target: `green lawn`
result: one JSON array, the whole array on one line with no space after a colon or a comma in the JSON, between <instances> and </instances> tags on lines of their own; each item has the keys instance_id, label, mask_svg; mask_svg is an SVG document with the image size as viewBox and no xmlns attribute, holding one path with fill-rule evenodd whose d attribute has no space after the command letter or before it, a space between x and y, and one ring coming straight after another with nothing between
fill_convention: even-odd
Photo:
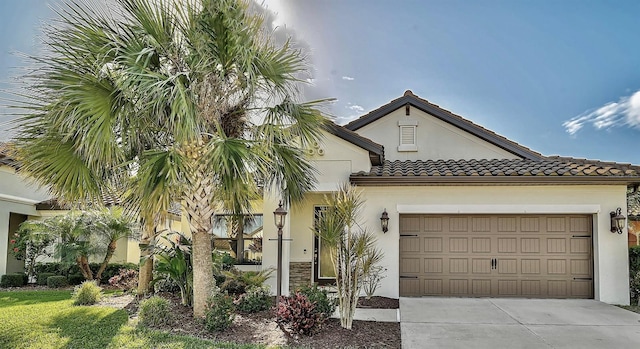
<instances>
[{"instance_id":1,"label":"green lawn","mask_svg":"<svg viewBox=\"0 0 640 349\"><path fill-rule=\"evenodd\" d=\"M200 348L264 348L259 346L218 343L182 336L173 335L158 331L138 328L130 324L126 311L105 307L93 307L72 306L71 291L30 291L0 292L0 348L28 348L39 349L58 348L63 349L118 348L169 348L173 349Z\"/></svg>"}]
</instances>

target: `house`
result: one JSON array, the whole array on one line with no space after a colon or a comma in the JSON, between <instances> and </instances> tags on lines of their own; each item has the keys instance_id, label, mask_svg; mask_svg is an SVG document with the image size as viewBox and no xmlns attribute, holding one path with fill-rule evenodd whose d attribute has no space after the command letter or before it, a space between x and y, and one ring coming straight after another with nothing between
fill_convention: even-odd
<instances>
[{"instance_id":1,"label":"house","mask_svg":"<svg viewBox=\"0 0 640 349\"><path fill-rule=\"evenodd\" d=\"M24 261L16 260L11 251L11 240L14 239L14 234L21 223L27 220L37 220L67 213L69 209L52 197L47 188L40 187L23 173L19 171L20 167L14 156L10 146L6 143L0 143L0 275L24 271ZM122 239L118 243L115 253L111 260L114 263L138 263L140 256L138 241ZM180 225L180 207L178 207L177 212L173 212L172 226ZM106 204L113 204L112 200Z\"/></svg>"},{"instance_id":2,"label":"house","mask_svg":"<svg viewBox=\"0 0 640 349\"><path fill-rule=\"evenodd\" d=\"M336 190L340 183L349 182L360 187L365 202L362 212L362 226L377 235L377 244L385 252L382 264L387 271L377 295L390 297L415 296L566 298L591 298L612 304L629 304L627 234L612 233L611 211L627 212L626 189L640 183L640 166L592 160L542 155L448 111L406 90L404 95L343 126L333 125L327 128L323 142L308 150L319 173L317 187L303 202L288 209L284 228L283 289L288 291L301 283L331 281L328 257L312 230L315 213L323 207L324 195ZM277 208L279 197L268 195L264 199L264 240L263 267L277 266L276 243L277 233L271 213ZM384 210L389 214L388 232L381 231L380 218Z\"/></svg>"},{"instance_id":3,"label":"house","mask_svg":"<svg viewBox=\"0 0 640 349\"><path fill-rule=\"evenodd\" d=\"M11 152L5 144L0 144L0 275L16 272L20 272L24 271L24 262L16 260L9 251L11 239L19 225L31 216L39 216L35 205L50 198L46 190L37 188L37 186L29 184L29 180L17 172L19 165L11 155Z\"/></svg>"}]
</instances>

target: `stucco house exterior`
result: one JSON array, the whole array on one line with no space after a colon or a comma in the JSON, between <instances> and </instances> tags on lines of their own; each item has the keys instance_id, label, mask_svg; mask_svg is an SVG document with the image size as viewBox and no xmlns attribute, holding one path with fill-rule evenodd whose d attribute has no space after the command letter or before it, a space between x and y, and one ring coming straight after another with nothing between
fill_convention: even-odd
<instances>
[{"instance_id":1,"label":"stucco house exterior","mask_svg":"<svg viewBox=\"0 0 640 349\"><path fill-rule=\"evenodd\" d=\"M627 188L640 183L640 167L625 164L543 155L505 138L406 91L404 95L343 126L332 125L326 129L324 141L309 150L319 174L315 191L308 194L302 203L289 208L284 229L283 291L292 289L298 284L330 280L326 254L312 230L315 212L322 207L325 194L335 191L340 183L349 182L359 187L365 200L361 225L376 234L379 247L385 252L382 264L387 271L377 295L396 298L401 296L516 297L539 298L592 298L608 303L629 304L627 234L612 233L610 213L620 207L625 213ZM277 208L279 198L267 195L264 200L264 237L263 268L277 266L276 243L277 233L271 213ZM380 218L384 209L389 213L389 230L385 233L381 230Z\"/></svg>"},{"instance_id":2,"label":"stucco house exterior","mask_svg":"<svg viewBox=\"0 0 640 349\"><path fill-rule=\"evenodd\" d=\"M307 194L303 202L288 208L284 229L283 286L284 293L302 284L331 282L330 262L313 230L315 215L322 208L325 195L335 191L341 183L349 182L358 186L365 200L360 225L376 234L378 246L385 252L381 265L387 270L377 295L395 298L405 296L509 297L546 298L591 298L613 304L629 304L627 234L612 233L610 213L618 208L627 213L627 194L640 185L640 166L575 158L545 156L486 129L406 91L404 95L343 126L332 124L325 129L323 141L307 150L318 172L315 190ZM13 259L8 250L12 233L22 221L63 213L49 204L51 199L45 189L35 187L17 170L19 166L0 146L0 275L22 270L22 263ZM255 204L255 213L262 213L262 269L277 266L277 234L272 213L281 199L266 191L263 201ZM138 262L139 252L136 241L123 241L115 261ZM187 221L177 213L168 225L172 230L186 231ZM381 231L380 218L385 209L389 216L388 232ZM274 291L276 280L274 276L269 281Z\"/></svg>"}]
</instances>

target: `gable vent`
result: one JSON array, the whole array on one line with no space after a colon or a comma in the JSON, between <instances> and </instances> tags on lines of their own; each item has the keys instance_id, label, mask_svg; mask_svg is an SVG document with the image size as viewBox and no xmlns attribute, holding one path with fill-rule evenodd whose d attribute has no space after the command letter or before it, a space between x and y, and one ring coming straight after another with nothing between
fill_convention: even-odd
<instances>
[{"instance_id":1,"label":"gable vent","mask_svg":"<svg viewBox=\"0 0 640 349\"><path fill-rule=\"evenodd\" d=\"M398 122L399 130L399 142L398 151L417 151L416 132L417 125L417 121L413 120L403 120Z\"/></svg>"}]
</instances>

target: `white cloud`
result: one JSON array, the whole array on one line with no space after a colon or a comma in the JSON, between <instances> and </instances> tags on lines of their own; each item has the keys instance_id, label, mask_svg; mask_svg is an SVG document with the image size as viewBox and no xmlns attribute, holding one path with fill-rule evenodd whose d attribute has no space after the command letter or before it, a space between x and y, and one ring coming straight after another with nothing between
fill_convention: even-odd
<instances>
[{"instance_id":1,"label":"white cloud","mask_svg":"<svg viewBox=\"0 0 640 349\"><path fill-rule=\"evenodd\" d=\"M364 111L364 108L362 106L354 104L352 104L345 107L347 108L360 113Z\"/></svg>"},{"instance_id":2,"label":"white cloud","mask_svg":"<svg viewBox=\"0 0 640 349\"><path fill-rule=\"evenodd\" d=\"M564 122L563 126L568 134L574 135L587 124L591 124L596 130L607 129L614 127L624 126L640 128L640 91L637 91L630 96L621 97L618 102L610 102L597 109L588 111L569 120Z\"/></svg>"},{"instance_id":3,"label":"white cloud","mask_svg":"<svg viewBox=\"0 0 640 349\"><path fill-rule=\"evenodd\" d=\"M342 76L342 80L351 81L355 80L355 78L348 76Z\"/></svg>"}]
</instances>

